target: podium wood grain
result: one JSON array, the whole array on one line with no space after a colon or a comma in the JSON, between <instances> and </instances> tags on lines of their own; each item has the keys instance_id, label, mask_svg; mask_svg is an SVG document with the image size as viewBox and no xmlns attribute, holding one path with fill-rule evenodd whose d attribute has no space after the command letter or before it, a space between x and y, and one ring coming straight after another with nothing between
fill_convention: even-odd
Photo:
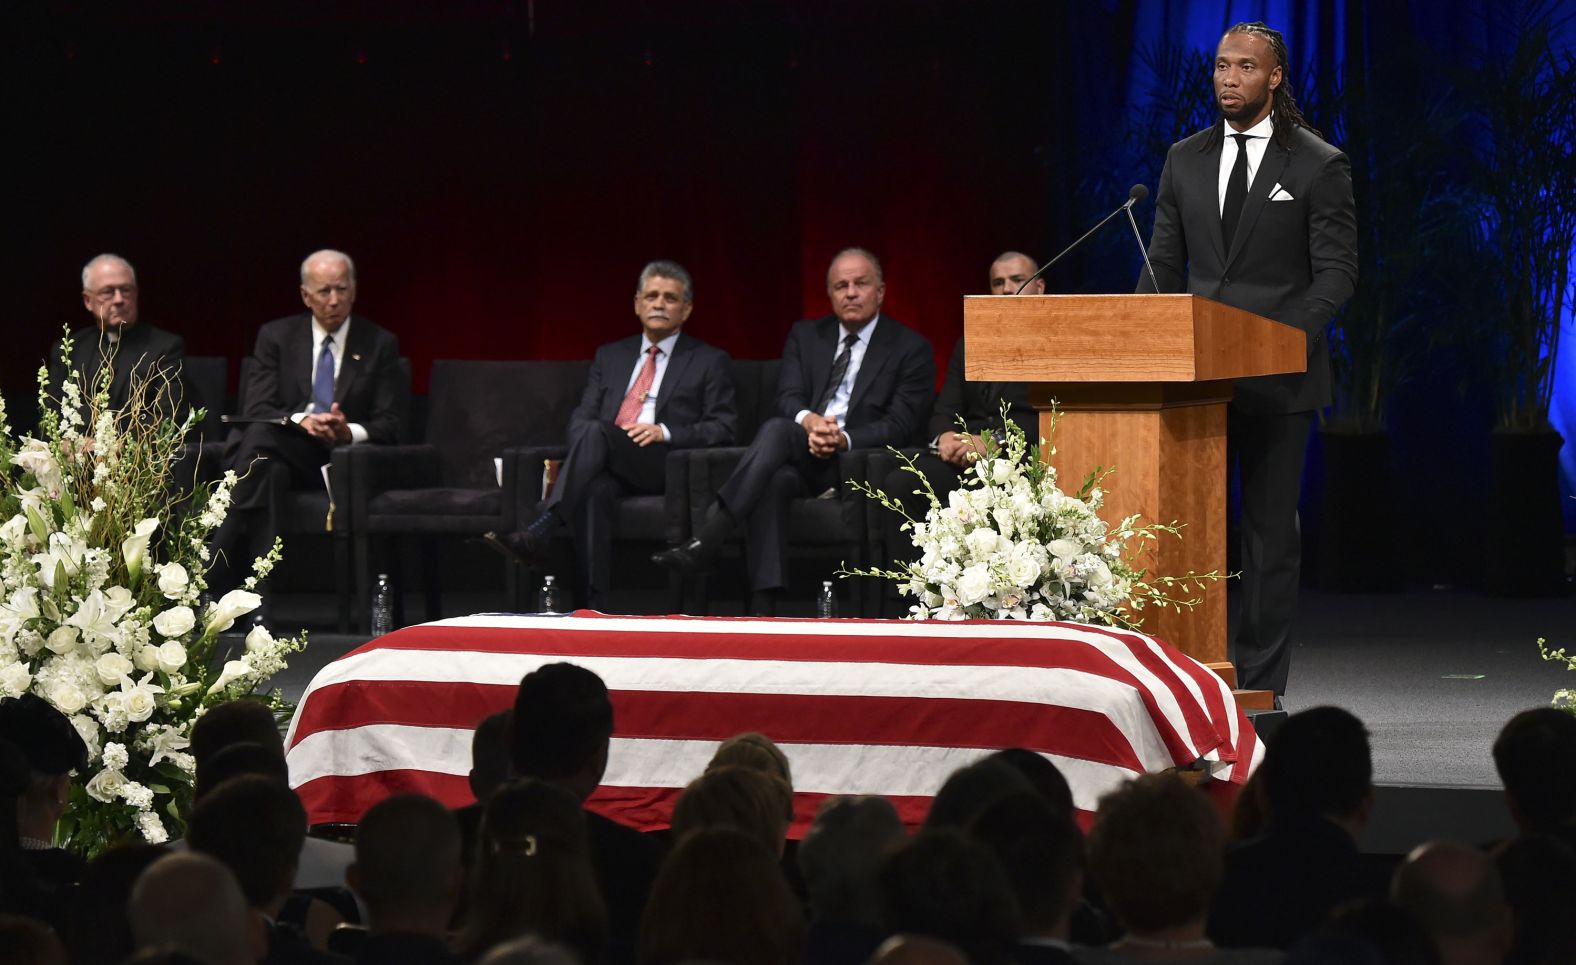
<instances>
[{"instance_id":1,"label":"podium wood grain","mask_svg":"<svg viewBox=\"0 0 1576 965\"><path fill-rule=\"evenodd\" d=\"M1115 467L1106 481L1105 519L1113 525L1135 512L1146 522L1184 522L1183 539L1162 537L1139 562L1159 574L1225 571L1226 499L1226 407L1235 378L1304 370L1306 351L1302 331L1198 296L1184 295L972 296L965 299L966 378L974 381L1029 381L1031 402L1040 413L1041 436L1050 435L1051 402L1060 412L1051 459L1064 491L1075 491L1090 470ZM1193 611L1145 610L1143 628L1206 663L1226 660L1226 591L1223 583L1205 584L1202 604Z\"/></svg>"}]
</instances>

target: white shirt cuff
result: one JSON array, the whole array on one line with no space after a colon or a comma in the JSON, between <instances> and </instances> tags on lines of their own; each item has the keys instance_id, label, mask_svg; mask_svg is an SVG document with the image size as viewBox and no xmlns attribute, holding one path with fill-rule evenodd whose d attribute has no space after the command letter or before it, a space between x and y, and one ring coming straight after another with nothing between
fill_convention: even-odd
<instances>
[{"instance_id":1,"label":"white shirt cuff","mask_svg":"<svg viewBox=\"0 0 1576 965\"><path fill-rule=\"evenodd\" d=\"M802 425L805 418L808 414L811 414L812 410L804 409L797 413L794 419L795 422Z\"/></svg>"},{"instance_id":2,"label":"white shirt cuff","mask_svg":"<svg viewBox=\"0 0 1576 965\"><path fill-rule=\"evenodd\" d=\"M351 436L350 444L354 445L366 442L369 437L368 431L359 423L346 423Z\"/></svg>"},{"instance_id":3,"label":"white shirt cuff","mask_svg":"<svg viewBox=\"0 0 1576 965\"><path fill-rule=\"evenodd\" d=\"M671 442L671 435L666 425L664 424L658 424L658 428L661 430L662 436L662 442Z\"/></svg>"}]
</instances>

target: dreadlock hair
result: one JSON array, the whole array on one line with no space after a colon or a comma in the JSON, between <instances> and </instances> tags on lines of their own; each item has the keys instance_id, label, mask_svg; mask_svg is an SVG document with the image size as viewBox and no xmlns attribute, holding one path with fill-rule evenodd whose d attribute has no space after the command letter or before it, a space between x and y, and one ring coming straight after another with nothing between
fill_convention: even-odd
<instances>
[{"instance_id":1,"label":"dreadlock hair","mask_svg":"<svg viewBox=\"0 0 1576 965\"><path fill-rule=\"evenodd\" d=\"M1278 145L1289 152L1294 150L1290 135L1294 128L1301 126L1322 139L1322 134L1306 120L1296 102L1291 80L1288 48L1281 33L1260 21L1237 23L1225 33L1244 33L1262 38L1270 45L1282 74L1282 81L1271 93L1272 102L1271 115L1274 120L1273 138Z\"/></svg>"}]
</instances>

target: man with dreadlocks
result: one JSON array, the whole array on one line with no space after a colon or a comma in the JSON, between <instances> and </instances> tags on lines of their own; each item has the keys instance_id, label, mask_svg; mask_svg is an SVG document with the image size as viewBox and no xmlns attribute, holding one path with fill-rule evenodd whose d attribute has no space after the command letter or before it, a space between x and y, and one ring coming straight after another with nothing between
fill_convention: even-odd
<instances>
[{"instance_id":1,"label":"man with dreadlocks","mask_svg":"<svg viewBox=\"0 0 1576 965\"><path fill-rule=\"evenodd\" d=\"M1300 538L1297 507L1306 447L1315 411L1330 403L1330 370L1324 327L1356 286L1357 238L1349 160L1305 121L1293 98L1287 48L1280 33L1258 22L1234 25L1220 40L1212 76L1222 121L1171 146L1161 178L1149 255L1160 291L1199 294L1299 328L1306 334L1308 357L1305 373L1240 380L1228 416L1228 441L1241 478L1243 607L1231 650L1243 687L1284 693L1289 669L1291 628L1299 585ZM1137 285L1140 293L1156 290L1146 273Z\"/></svg>"}]
</instances>

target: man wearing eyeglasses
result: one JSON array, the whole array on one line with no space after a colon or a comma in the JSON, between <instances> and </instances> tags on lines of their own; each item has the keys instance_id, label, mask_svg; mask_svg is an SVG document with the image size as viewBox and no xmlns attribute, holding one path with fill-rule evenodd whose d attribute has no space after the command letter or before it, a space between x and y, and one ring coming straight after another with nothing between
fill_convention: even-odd
<instances>
[{"instance_id":1,"label":"man wearing eyeglasses","mask_svg":"<svg viewBox=\"0 0 1576 965\"><path fill-rule=\"evenodd\" d=\"M160 394L179 400L179 373L184 355L184 338L138 320L138 284L133 266L121 256L104 253L86 263L81 273L83 303L96 322L72 332L70 357L62 355L60 340L51 347L49 358L51 395L60 399L62 387L73 370L81 379L84 415L105 369L109 374L109 406L116 411L123 410L132 396L133 385L146 382Z\"/></svg>"}]
</instances>

